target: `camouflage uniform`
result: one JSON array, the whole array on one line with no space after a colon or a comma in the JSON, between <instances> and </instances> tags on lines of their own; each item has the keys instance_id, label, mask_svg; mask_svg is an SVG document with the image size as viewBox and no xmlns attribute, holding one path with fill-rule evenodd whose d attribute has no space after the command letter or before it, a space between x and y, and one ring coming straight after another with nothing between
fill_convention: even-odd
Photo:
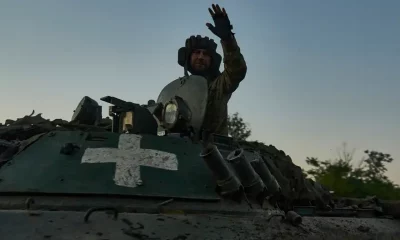
<instances>
[{"instance_id":1,"label":"camouflage uniform","mask_svg":"<svg viewBox=\"0 0 400 240\"><path fill-rule=\"evenodd\" d=\"M226 42L220 41L223 49L224 61L224 71L213 80L209 79L209 97L207 105L207 111L203 127L208 130L214 133L224 135L228 135L228 127L227 123L228 111L228 103L232 94L238 87L240 83L245 77L247 70L246 62L234 37L230 42Z\"/></svg>"}]
</instances>

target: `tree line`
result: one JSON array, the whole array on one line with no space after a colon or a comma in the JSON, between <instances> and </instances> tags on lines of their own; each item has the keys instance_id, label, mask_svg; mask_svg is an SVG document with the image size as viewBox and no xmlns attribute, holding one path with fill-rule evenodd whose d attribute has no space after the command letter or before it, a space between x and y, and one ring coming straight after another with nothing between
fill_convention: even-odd
<instances>
[{"instance_id":1,"label":"tree line","mask_svg":"<svg viewBox=\"0 0 400 240\"><path fill-rule=\"evenodd\" d=\"M369 196L375 196L381 199L394 200L400 200L400 187L389 179L386 175L387 170L386 165L391 163L393 159L390 154L380 152L373 150L365 150L364 155L357 163L354 159L354 149L349 151L346 144L342 144L344 145L339 149L337 158L333 160L320 160L315 157L307 157L305 161L310 168L308 171L303 170L304 175L315 180L329 189L334 192L334 195L341 197L361 198ZM245 140L251 136L251 130L248 123L247 124L237 112L228 117L228 132L230 136L237 140Z\"/></svg>"}]
</instances>

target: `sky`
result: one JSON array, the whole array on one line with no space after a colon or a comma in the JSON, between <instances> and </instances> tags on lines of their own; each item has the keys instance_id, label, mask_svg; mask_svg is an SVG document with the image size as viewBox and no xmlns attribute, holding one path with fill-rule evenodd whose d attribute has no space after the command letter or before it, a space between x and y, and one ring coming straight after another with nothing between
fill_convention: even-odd
<instances>
[{"instance_id":1,"label":"sky","mask_svg":"<svg viewBox=\"0 0 400 240\"><path fill-rule=\"evenodd\" d=\"M149 0L145 1L131 0L108 1L104 0L74 0L62 1L40 0L0 0L0 121L4 123L7 118L15 119L31 113L33 109L48 119L61 118L69 120L82 97L88 96L98 101L103 107L103 116L107 115L108 104L100 101L101 97L109 95L133 102L144 104L150 99L157 99L159 93L166 84L183 75L183 68L177 64L177 52L190 35L209 36L218 42L218 38L209 31L205 24L212 21L207 8L216 2L227 9L237 40L248 66L247 75L229 102L229 113L238 112L253 130L250 140L259 140L283 150L292 157L295 164L307 169L305 162L306 157L317 157L324 160L337 158L337 148L345 142L350 150L355 149L355 161L366 155L362 151L369 149L391 154L395 160L388 167L388 176L400 185L400 150L400 93L400 14L400 1L348 0L323 1L315 0L257 0L247 1L233 0L217 1ZM220 43L217 52L222 53Z\"/></svg>"}]
</instances>

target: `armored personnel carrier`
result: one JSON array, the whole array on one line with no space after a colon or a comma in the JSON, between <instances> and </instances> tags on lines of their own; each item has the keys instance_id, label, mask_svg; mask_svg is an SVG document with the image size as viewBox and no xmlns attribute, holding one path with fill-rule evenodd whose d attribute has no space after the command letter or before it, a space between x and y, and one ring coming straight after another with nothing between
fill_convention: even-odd
<instances>
[{"instance_id":1,"label":"armored personnel carrier","mask_svg":"<svg viewBox=\"0 0 400 240\"><path fill-rule=\"evenodd\" d=\"M272 146L268 146L255 142L236 141L229 137L211 134L202 129L207 103L207 80L198 76L189 76L173 81L162 90L157 100L140 105L109 96L100 99L110 104L108 119L102 119L101 108L96 101L88 97L82 99L69 122L58 119L50 121L34 114L0 125L0 239L110 239L175 239L339 239L400 239L399 213L392 210L394 205L373 199L374 207L363 207L362 200L347 200L347 207L340 207L327 189L317 183L305 178L300 168L293 164L289 156Z\"/></svg>"}]
</instances>

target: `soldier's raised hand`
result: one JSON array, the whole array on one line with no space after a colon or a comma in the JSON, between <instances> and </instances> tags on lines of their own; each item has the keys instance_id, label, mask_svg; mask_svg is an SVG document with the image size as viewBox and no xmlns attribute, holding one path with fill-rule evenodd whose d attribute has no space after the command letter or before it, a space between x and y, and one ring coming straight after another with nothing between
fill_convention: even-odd
<instances>
[{"instance_id":1,"label":"soldier's raised hand","mask_svg":"<svg viewBox=\"0 0 400 240\"><path fill-rule=\"evenodd\" d=\"M212 4L212 9L208 7L210 14L213 19L215 26L211 25L213 24L207 23L206 25L210 30L210 31L224 41L232 38L232 32L231 32L233 28L231 24L227 14L224 8L221 9L219 5L217 4Z\"/></svg>"}]
</instances>

